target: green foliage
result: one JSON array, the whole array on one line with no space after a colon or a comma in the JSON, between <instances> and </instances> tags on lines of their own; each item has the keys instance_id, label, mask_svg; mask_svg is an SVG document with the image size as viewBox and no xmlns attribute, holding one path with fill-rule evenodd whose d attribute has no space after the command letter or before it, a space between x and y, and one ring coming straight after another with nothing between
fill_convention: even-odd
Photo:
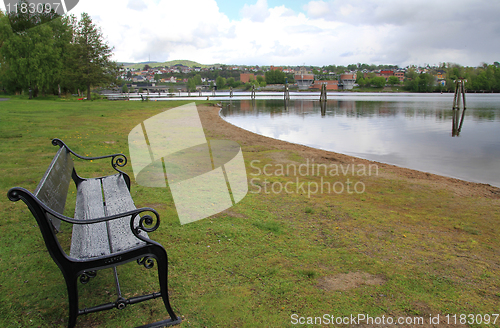
<instances>
[{"instance_id":1,"label":"green foliage","mask_svg":"<svg viewBox=\"0 0 500 328\"><path fill-rule=\"evenodd\" d=\"M398 77L394 76L390 76L387 81L388 84L393 86L399 84L399 82L400 82Z\"/></svg>"},{"instance_id":2,"label":"green foliage","mask_svg":"<svg viewBox=\"0 0 500 328\"><path fill-rule=\"evenodd\" d=\"M118 65L110 60L112 50L103 40L102 33L92 22L88 14L83 14L79 22L74 16L55 18L42 16L8 16L0 14L0 81L3 87L10 93L19 93L32 91L33 96L42 95L49 93L57 94L60 87L63 93L75 93L78 89L87 91L87 98L91 99L90 95L91 87L111 84L115 82L118 71ZM14 32L28 28L18 33Z\"/></svg>"},{"instance_id":3,"label":"green foliage","mask_svg":"<svg viewBox=\"0 0 500 328\"><path fill-rule=\"evenodd\" d=\"M128 93L129 91L129 90L126 84L125 83L122 87L122 93Z\"/></svg>"},{"instance_id":4,"label":"green foliage","mask_svg":"<svg viewBox=\"0 0 500 328\"><path fill-rule=\"evenodd\" d=\"M195 84L198 85L202 85L202 78L200 74L196 74L193 79L194 79Z\"/></svg>"},{"instance_id":5,"label":"green foliage","mask_svg":"<svg viewBox=\"0 0 500 328\"><path fill-rule=\"evenodd\" d=\"M105 84L111 84L115 81L118 74L118 65L110 59L112 55L112 50L104 39L102 32L92 21L88 14L83 13L79 22L73 25L75 42L73 48L74 52L72 57L77 64L73 67L77 79L85 84L87 88L87 98L90 99L91 86L97 86Z\"/></svg>"},{"instance_id":6,"label":"green foliage","mask_svg":"<svg viewBox=\"0 0 500 328\"><path fill-rule=\"evenodd\" d=\"M226 79L221 76L218 76L216 79L217 90L218 89L223 89L226 85Z\"/></svg>"},{"instance_id":7,"label":"green foliage","mask_svg":"<svg viewBox=\"0 0 500 328\"><path fill-rule=\"evenodd\" d=\"M196 91L196 82L194 78L189 78L187 83L187 87L188 91Z\"/></svg>"},{"instance_id":8,"label":"green foliage","mask_svg":"<svg viewBox=\"0 0 500 328\"><path fill-rule=\"evenodd\" d=\"M44 10L41 12L35 11L33 14L29 8L29 2L25 0L21 0L18 4L18 7L21 8L26 5L25 10L20 9L15 11L14 10L7 15L11 25L13 33L22 33L27 31L32 28L45 24L61 16L52 9L48 12Z\"/></svg>"},{"instance_id":9,"label":"green foliage","mask_svg":"<svg viewBox=\"0 0 500 328\"><path fill-rule=\"evenodd\" d=\"M265 73L265 82L268 84L283 84L285 83L286 75L285 73L279 70L270 70Z\"/></svg>"},{"instance_id":10,"label":"green foliage","mask_svg":"<svg viewBox=\"0 0 500 328\"><path fill-rule=\"evenodd\" d=\"M434 91L435 85L435 79L433 75L426 73L421 73L414 78L412 79L408 79L406 80L404 85L406 90L413 92L430 92Z\"/></svg>"},{"instance_id":11,"label":"green foliage","mask_svg":"<svg viewBox=\"0 0 500 328\"><path fill-rule=\"evenodd\" d=\"M370 84L375 87L380 88L384 87L386 83L386 79L384 77L380 76L375 76L377 77L374 77L369 80L369 84Z\"/></svg>"},{"instance_id":12,"label":"green foliage","mask_svg":"<svg viewBox=\"0 0 500 328\"><path fill-rule=\"evenodd\" d=\"M227 86L232 87L234 88L237 85L234 77L229 77L231 78L226 79L226 82Z\"/></svg>"}]
</instances>

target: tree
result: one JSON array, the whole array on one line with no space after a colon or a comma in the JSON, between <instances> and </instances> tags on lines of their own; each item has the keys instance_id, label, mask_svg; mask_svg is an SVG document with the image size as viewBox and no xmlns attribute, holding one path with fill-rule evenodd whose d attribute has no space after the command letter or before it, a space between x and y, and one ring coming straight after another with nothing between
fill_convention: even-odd
<instances>
[{"instance_id":1,"label":"tree","mask_svg":"<svg viewBox=\"0 0 500 328\"><path fill-rule=\"evenodd\" d=\"M110 48L103 38L102 31L92 21L90 17L87 13L83 13L79 22L74 27L74 51L73 55L76 61L75 73L78 80L83 82L87 89L87 99L91 100L91 87L107 84L111 84L115 81L118 74L118 65L114 62L110 60L113 48Z\"/></svg>"},{"instance_id":2,"label":"tree","mask_svg":"<svg viewBox=\"0 0 500 328\"><path fill-rule=\"evenodd\" d=\"M58 84L62 76L64 48L69 41L70 27L65 20L57 19L46 24L37 26L36 24L26 30L15 33L9 24L9 19L13 17L13 22L17 19L24 20L19 15L9 16L2 15L0 18L0 62L1 78L7 90L11 92L16 92L32 90L35 96L40 92L44 94L49 91L56 89ZM30 18L30 20L35 20L35 18Z\"/></svg>"},{"instance_id":3,"label":"tree","mask_svg":"<svg viewBox=\"0 0 500 328\"><path fill-rule=\"evenodd\" d=\"M400 82L398 77L394 76L390 76L387 81L389 85L394 85L392 86L399 84L399 82Z\"/></svg>"},{"instance_id":4,"label":"tree","mask_svg":"<svg viewBox=\"0 0 500 328\"><path fill-rule=\"evenodd\" d=\"M385 78L381 76L377 76L379 77L373 77L373 78L369 80L369 84L373 85L375 87L381 88L385 86L386 82Z\"/></svg>"},{"instance_id":5,"label":"tree","mask_svg":"<svg viewBox=\"0 0 500 328\"><path fill-rule=\"evenodd\" d=\"M194 77L195 84L198 85L202 85L202 79L200 74L196 74Z\"/></svg>"},{"instance_id":6,"label":"tree","mask_svg":"<svg viewBox=\"0 0 500 328\"><path fill-rule=\"evenodd\" d=\"M224 88L226 84L226 79L220 76L219 75L216 79L216 83L218 91L219 90Z\"/></svg>"},{"instance_id":7,"label":"tree","mask_svg":"<svg viewBox=\"0 0 500 328\"><path fill-rule=\"evenodd\" d=\"M189 78L188 80L187 87L188 91L196 91L196 83L194 78Z\"/></svg>"},{"instance_id":8,"label":"tree","mask_svg":"<svg viewBox=\"0 0 500 328\"><path fill-rule=\"evenodd\" d=\"M286 76L284 72L277 70L270 70L265 73L265 80L267 84L284 84Z\"/></svg>"},{"instance_id":9,"label":"tree","mask_svg":"<svg viewBox=\"0 0 500 328\"><path fill-rule=\"evenodd\" d=\"M367 82L363 77L359 77L361 78L358 78L357 83L360 87L362 87L366 86Z\"/></svg>"}]
</instances>

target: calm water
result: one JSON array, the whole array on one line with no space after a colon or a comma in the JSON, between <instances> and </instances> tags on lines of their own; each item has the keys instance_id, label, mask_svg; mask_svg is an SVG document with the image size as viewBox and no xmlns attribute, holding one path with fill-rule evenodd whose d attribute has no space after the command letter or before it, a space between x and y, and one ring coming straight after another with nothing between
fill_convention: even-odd
<instances>
[{"instance_id":1,"label":"calm water","mask_svg":"<svg viewBox=\"0 0 500 328\"><path fill-rule=\"evenodd\" d=\"M287 109L282 99L258 100L224 101L221 114L224 119L237 126L264 136L372 160L475 182L481 182L500 187L500 94L466 94L467 108L462 120L462 109L456 116L452 110L453 94L365 94L361 95L345 94L335 96L329 95L327 103L323 111L319 101L295 99L290 101ZM453 131L454 115L457 129L461 127L460 132Z\"/></svg>"}]
</instances>

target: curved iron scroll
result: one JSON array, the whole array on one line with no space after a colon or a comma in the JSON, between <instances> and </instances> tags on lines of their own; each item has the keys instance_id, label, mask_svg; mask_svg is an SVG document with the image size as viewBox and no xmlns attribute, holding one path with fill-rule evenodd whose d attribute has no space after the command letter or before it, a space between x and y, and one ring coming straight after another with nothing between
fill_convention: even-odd
<instances>
[{"instance_id":1,"label":"curved iron scroll","mask_svg":"<svg viewBox=\"0 0 500 328\"><path fill-rule=\"evenodd\" d=\"M141 235L140 236L141 231L148 233L156 231L160 224L160 217L157 211L152 209L144 208L139 212L135 213L131 218L130 222L130 226L131 230L136 237L143 241L148 243L152 243L157 244L149 239ZM135 221L138 216L144 212L150 212L154 214L154 218L150 215L145 215L141 217L136 227Z\"/></svg>"},{"instance_id":2,"label":"curved iron scroll","mask_svg":"<svg viewBox=\"0 0 500 328\"><path fill-rule=\"evenodd\" d=\"M123 167L127 164L128 160L126 156L124 154L120 153L102 156L96 157L90 157L82 156L76 153L67 146L62 140L56 138L52 140L52 144L55 146L64 147L72 154L77 157L81 159L88 160L96 160L100 159L111 158L111 164L114 169L120 173L125 174L124 172L117 168L119 167Z\"/></svg>"},{"instance_id":3,"label":"curved iron scroll","mask_svg":"<svg viewBox=\"0 0 500 328\"><path fill-rule=\"evenodd\" d=\"M97 272L95 271L88 271L90 272L85 272L81 275L79 279L82 284L87 284L90 280L90 279L95 277L97 274Z\"/></svg>"},{"instance_id":4,"label":"curved iron scroll","mask_svg":"<svg viewBox=\"0 0 500 328\"><path fill-rule=\"evenodd\" d=\"M140 265L143 265L146 269L150 269L154 267L154 259L151 257L148 256L143 258L137 259L137 263Z\"/></svg>"}]
</instances>

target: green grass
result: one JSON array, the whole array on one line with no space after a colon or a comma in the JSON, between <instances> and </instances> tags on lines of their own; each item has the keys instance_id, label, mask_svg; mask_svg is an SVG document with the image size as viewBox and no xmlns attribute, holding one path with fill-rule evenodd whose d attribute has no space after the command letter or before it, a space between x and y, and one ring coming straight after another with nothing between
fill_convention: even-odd
<instances>
[{"instance_id":1,"label":"green grass","mask_svg":"<svg viewBox=\"0 0 500 328\"><path fill-rule=\"evenodd\" d=\"M364 313L373 316L423 316L428 319L428 314L497 313L500 300L500 272L498 268L500 214L498 198L467 197L428 185L382 174L372 177L349 177L354 183L361 179L367 187L364 194L321 194L279 193L249 192L241 202L227 211L197 222L180 226L172 199L166 189L142 187L132 182L132 195L138 207L149 206L158 210L162 219L160 229L149 236L165 247L169 255L169 282L171 303L177 313L184 316L183 327L291 327L291 315L307 316L346 316ZM170 107L178 106L183 102L82 102L62 99L30 100L15 97L0 104L1 192L4 196L11 187L19 186L34 190L57 149L49 142L53 138L61 138L76 152L91 156L128 152L127 136L131 129L144 120ZM63 276L48 254L35 221L23 202L12 203L5 196L0 199L0 327L64 327L67 319L67 297ZM122 311L113 310L78 317L78 327L130 327L159 320L167 315L160 301L154 300L130 306ZM149 270L131 263L119 268L123 292L128 297L159 289L155 269ZM80 286L82 307L115 300L111 271L104 270L88 284ZM276 162L276 157L297 163L307 163L300 153L282 151L255 145L242 145L248 172L256 172L250 166L251 160L260 160L259 167ZM322 282L347 274L364 273L382 279L383 283L362 285L344 290L323 287ZM75 165L80 175L90 177L113 173L108 161L88 163L77 161ZM295 176L268 177L261 174L259 184L279 182L295 184ZM73 188L69 193L66 214L71 215L75 197ZM60 238L64 245L70 240L70 227L66 224ZM216 131L205 130L208 138L225 138ZM330 182L345 181L345 177L328 177ZM309 176L303 181L316 182L319 177ZM131 165L124 170L132 176Z\"/></svg>"}]
</instances>

